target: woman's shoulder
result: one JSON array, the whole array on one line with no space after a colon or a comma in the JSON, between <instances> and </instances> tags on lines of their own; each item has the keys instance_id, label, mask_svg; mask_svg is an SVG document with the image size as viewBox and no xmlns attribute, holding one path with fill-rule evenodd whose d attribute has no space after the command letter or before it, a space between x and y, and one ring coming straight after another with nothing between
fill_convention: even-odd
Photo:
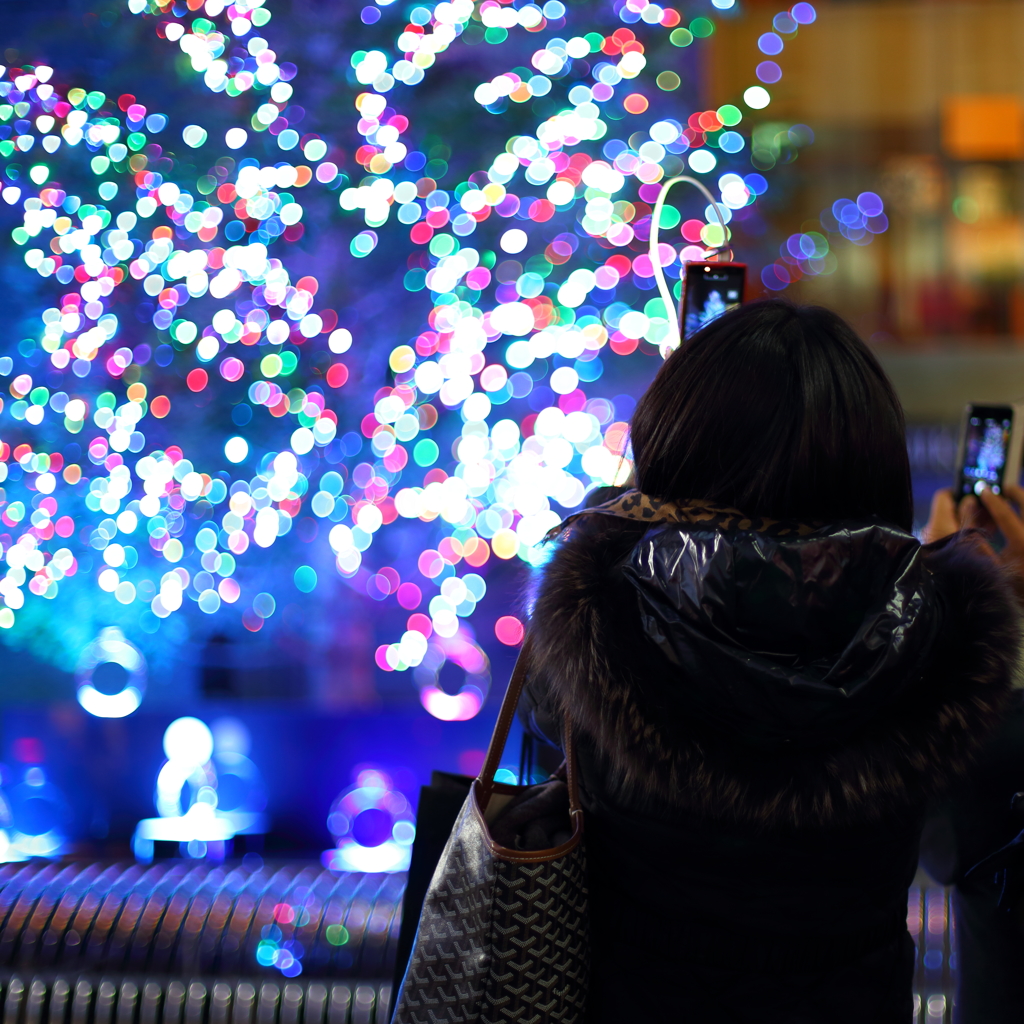
<instances>
[{"instance_id":1,"label":"woman's shoulder","mask_svg":"<svg viewBox=\"0 0 1024 1024\"><path fill-rule=\"evenodd\" d=\"M916 559L928 585L921 590L934 618L928 646L894 695L846 736L767 751L743 740L680 696L687 686L686 665L673 661L657 641L658 624L644 610L627 570L647 527L596 515L581 517L561 541L540 579L531 620L535 655L552 697L595 745L615 786L640 798L682 806L711 815L772 823L854 823L898 811L923 799L966 770L979 747L998 722L1009 697L1019 641L1019 616L1006 580L991 562L964 542L922 549Z\"/></svg>"}]
</instances>

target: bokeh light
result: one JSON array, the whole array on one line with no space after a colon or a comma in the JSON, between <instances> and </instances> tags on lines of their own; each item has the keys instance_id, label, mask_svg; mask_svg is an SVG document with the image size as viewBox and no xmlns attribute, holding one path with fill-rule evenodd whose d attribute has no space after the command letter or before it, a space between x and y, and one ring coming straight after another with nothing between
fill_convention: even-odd
<instances>
[{"instance_id":1,"label":"bokeh light","mask_svg":"<svg viewBox=\"0 0 1024 1024\"><path fill-rule=\"evenodd\" d=\"M24 340L7 343L0 366L10 396L3 406L0 629L45 658L76 661L102 628L114 624L142 659L219 619L253 632L277 629L295 600L327 608L339 585L406 622L373 653L381 672L409 672L425 709L453 721L476 715L490 688L490 664L471 623L491 577L516 560L536 568L549 556L543 538L595 488L627 481L631 470L622 370L673 346L673 317L654 287L661 267L677 301L684 264L725 246L768 189L771 169L814 139L809 127L754 121L771 97L759 84L709 110L684 109L697 51L715 34L715 10L683 23L679 12L640 0L598 10L549 4L480 8L465 0L415 7L406 23L397 8L366 8L376 47L348 53L349 101L337 141L302 128L302 70L277 51L271 5L130 1L161 61L183 61L192 86L233 125L194 105L185 119L163 112L159 91L117 96L81 88L47 65L3 68L0 83L0 209L25 275L46 298ZM819 223L765 249L758 275L768 292L835 268L837 245L864 244L888 226L880 198L867 192L823 211ZM309 273L303 247L322 223L344 237L335 276L394 281L386 302L419 323L412 337L381 332L336 299L342 285ZM491 77L473 84L463 127L442 140L423 129L431 94L416 87L443 74L446 50L486 45ZM785 41L817 15L803 2L769 20L750 56L751 79L771 83L784 73ZM696 192L661 209L658 249L647 252L660 183L688 169L704 178L727 223ZM503 616L494 631L503 645L521 642L514 616ZM65 643L50 643L41 625L60 616Z\"/></svg>"}]
</instances>

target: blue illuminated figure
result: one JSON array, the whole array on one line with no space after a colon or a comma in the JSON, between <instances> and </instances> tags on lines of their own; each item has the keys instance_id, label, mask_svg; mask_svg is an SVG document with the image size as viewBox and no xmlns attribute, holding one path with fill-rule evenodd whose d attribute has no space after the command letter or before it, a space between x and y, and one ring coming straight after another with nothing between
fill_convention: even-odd
<instances>
[{"instance_id":1,"label":"blue illuminated figure","mask_svg":"<svg viewBox=\"0 0 1024 1024\"><path fill-rule=\"evenodd\" d=\"M248 734L241 722L231 719L216 722L212 731L204 722L191 716L176 719L165 731L163 745L167 759L157 776L155 802L159 817L143 819L138 823L133 840L133 849L137 859L144 862L152 861L157 841L179 842L183 855L195 859L224 859L227 843L238 835L261 834L266 831L264 785L259 771L247 756Z\"/></svg>"},{"instance_id":2,"label":"blue illuminated figure","mask_svg":"<svg viewBox=\"0 0 1024 1024\"><path fill-rule=\"evenodd\" d=\"M336 847L323 853L322 862L328 869L373 872L391 872L408 870L412 843L415 836L415 816L407 798L393 786L391 778L379 769L367 768L358 772L355 785L345 790L333 803L327 821L329 829L336 841Z\"/></svg>"}]
</instances>

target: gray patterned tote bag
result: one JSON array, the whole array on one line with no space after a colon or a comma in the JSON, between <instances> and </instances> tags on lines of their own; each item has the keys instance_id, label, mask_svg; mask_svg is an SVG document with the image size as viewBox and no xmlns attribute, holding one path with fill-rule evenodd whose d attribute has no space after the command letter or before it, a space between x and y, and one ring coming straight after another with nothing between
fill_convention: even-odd
<instances>
[{"instance_id":1,"label":"gray patterned tote bag","mask_svg":"<svg viewBox=\"0 0 1024 1024\"><path fill-rule=\"evenodd\" d=\"M531 786L505 785L494 780L527 673L529 640L521 652L501 708L483 769L472 785L428 888L408 966L391 1024L511 1024L575 1024L582 1021L587 991L589 961L586 869L583 839L583 816L578 797L574 746L569 724L565 722L566 777Z\"/></svg>"}]
</instances>

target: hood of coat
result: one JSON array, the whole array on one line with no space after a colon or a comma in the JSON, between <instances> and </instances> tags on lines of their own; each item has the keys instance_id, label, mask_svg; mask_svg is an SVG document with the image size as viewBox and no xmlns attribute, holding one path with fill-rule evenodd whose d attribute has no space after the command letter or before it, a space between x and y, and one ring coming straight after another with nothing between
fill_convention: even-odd
<instances>
[{"instance_id":1,"label":"hood of coat","mask_svg":"<svg viewBox=\"0 0 1024 1024\"><path fill-rule=\"evenodd\" d=\"M650 531L635 548L623 572L637 590L644 631L678 670L675 683L680 701L750 743L771 748L786 743L829 744L853 733L918 681L931 652L943 614L917 539L886 523L842 523L800 531L779 524L759 532L670 525Z\"/></svg>"},{"instance_id":2,"label":"hood of coat","mask_svg":"<svg viewBox=\"0 0 1024 1024\"><path fill-rule=\"evenodd\" d=\"M647 525L605 515L587 515L575 520L542 573L531 613L532 675L552 716L566 715L605 765L605 778L619 799L682 807L713 816L793 825L861 822L904 811L910 802L922 801L962 774L1001 718L1010 700L1020 640L1020 617L1010 584L1000 569L960 537L927 548L894 526L873 522L787 530L783 523L750 530L698 522Z\"/></svg>"}]
</instances>

